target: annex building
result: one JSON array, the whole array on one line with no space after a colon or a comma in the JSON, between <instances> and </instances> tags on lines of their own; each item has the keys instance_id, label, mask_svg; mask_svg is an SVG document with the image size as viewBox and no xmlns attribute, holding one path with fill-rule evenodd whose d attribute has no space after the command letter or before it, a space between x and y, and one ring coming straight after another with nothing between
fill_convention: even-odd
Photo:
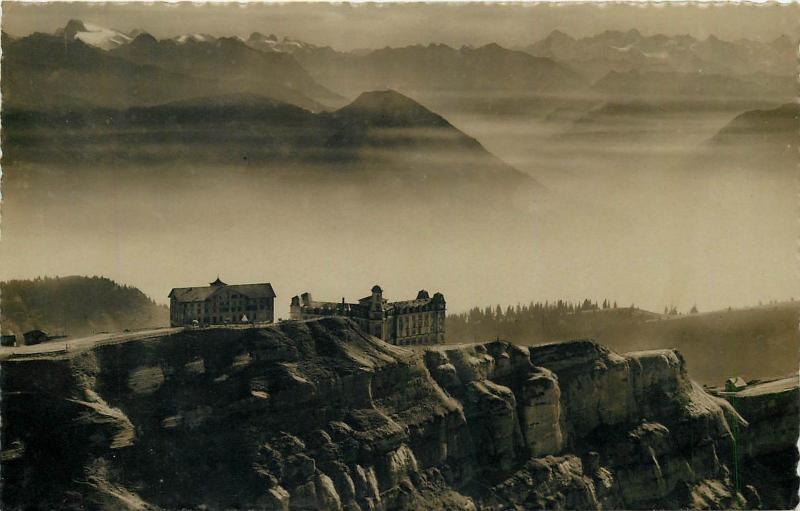
<instances>
[{"instance_id":1,"label":"annex building","mask_svg":"<svg viewBox=\"0 0 800 511\"><path fill-rule=\"evenodd\" d=\"M274 299L276 295L270 283L228 285L218 278L207 286L197 287L174 288L169 292L170 304L170 322L172 326L228 324L233 323L272 323L274 319Z\"/></svg>"},{"instance_id":2,"label":"annex building","mask_svg":"<svg viewBox=\"0 0 800 511\"><path fill-rule=\"evenodd\" d=\"M389 302L383 297L383 290L377 285L372 288L370 295L360 299L357 303L346 303L343 297L342 302L322 302L313 300L311 294L307 292L292 298L290 308L290 318L296 320L311 319L329 316L343 316L352 319L366 332L392 344L401 345L420 345L442 343L445 338L445 319L446 303L443 295L437 292L432 297L425 289L418 292L416 299L403 301Z\"/></svg>"}]
</instances>

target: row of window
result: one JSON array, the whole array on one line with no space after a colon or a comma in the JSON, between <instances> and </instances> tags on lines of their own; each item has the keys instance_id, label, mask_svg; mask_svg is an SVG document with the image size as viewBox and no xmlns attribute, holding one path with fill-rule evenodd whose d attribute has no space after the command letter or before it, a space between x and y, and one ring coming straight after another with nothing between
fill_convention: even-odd
<instances>
[{"instance_id":1,"label":"row of window","mask_svg":"<svg viewBox=\"0 0 800 511\"><path fill-rule=\"evenodd\" d=\"M205 316L197 319L205 324L214 324L235 323L245 321L249 322L266 321L271 321L269 315L263 316L259 316L256 312L251 315L233 316Z\"/></svg>"},{"instance_id":2,"label":"row of window","mask_svg":"<svg viewBox=\"0 0 800 511\"><path fill-rule=\"evenodd\" d=\"M226 304L221 305L215 304L209 304L205 307L201 306L201 303L195 304L184 304L184 311L188 311L190 312L193 310L200 314L201 311L224 312L231 312L254 311L262 309L269 309L265 303L260 307L255 304L246 304L248 305L235 304L230 306Z\"/></svg>"},{"instance_id":3,"label":"row of window","mask_svg":"<svg viewBox=\"0 0 800 511\"><path fill-rule=\"evenodd\" d=\"M416 335L433 332L434 328L432 324L434 318L429 314L425 314L423 315L416 315L407 317L399 316L398 319L398 335L403 336ZM443 327L440 319L438 326L439 328Z\"/></svg>"},{"instance_id":4,"label":"row of window","mask_svg":"<svg viewBox=\"0 0 800 511\"><path fill-rule=\"evenodd\" d=\"M439 334L441 335L425 336L416 338L406 339L401 338L397 340L396 344L404 346L421 345L426 345L433 344L437 342L444 342L444 334Z\"/></svg>"}]
</instances>

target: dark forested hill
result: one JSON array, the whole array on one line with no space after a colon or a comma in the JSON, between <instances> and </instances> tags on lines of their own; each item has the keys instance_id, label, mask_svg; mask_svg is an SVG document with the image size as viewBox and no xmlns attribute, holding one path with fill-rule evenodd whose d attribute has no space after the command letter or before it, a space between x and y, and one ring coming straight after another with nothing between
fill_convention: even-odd
<instances>
[{"instance_id":1,"label":"dark forested hill","mask_svg":"<svg viewBox=\"0 0 800 511\"><path fill-rule=\"evenodd\" d=\"M796 103L788 103L773 109L747 111L738 116L720 130L712 140L715 144L741 146L765 146L773 150L783 150L797 145L798 131L800 127L800 105Z\"/></svg>"},{"instance_id":2,"label":"dark forested hill","mask_svg":"<svg viewBox=\"0 0 800 511\"><path fill-rule=\"evenodd\" d=\"M591 338L621 352L675 347L685 356L693 378L703 383L717 384L734 375L750 379L782 376L794 372L800 362L800 337L797 326L800 315L800 302L793 301L744 309L737 309L685 315L655 313L628 307L616 308L611 305L606 309L590 304L567 306L534 304L522 307L474 309L468 313L448 316L447 337L450 342L468 342L499 338L526 345L585 338Z\"/></svg>"},{"instance_id":3,"label":"dark forested hill","mask_svg":"<svg viewBox=\"0 0 800 511\"><path fill-rule=\"evenodd\" d=\"M19 333L35 328L43 330L50 334L82 335L102 331L111 331L168 325L168 309L155 303L137 288L121 285L107 278L97 277L71 276L60 278L37 278L33 280L11 280L0 283L0 310L3 331Z\"/></svg>"}]
</instances>

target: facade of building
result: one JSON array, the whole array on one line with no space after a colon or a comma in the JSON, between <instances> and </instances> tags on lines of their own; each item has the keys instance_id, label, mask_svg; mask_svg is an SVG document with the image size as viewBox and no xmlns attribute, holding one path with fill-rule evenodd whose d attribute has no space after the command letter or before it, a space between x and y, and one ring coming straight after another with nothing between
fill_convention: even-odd
<instances>
[{"instance_id":1,"label":"facade of building","mask_svg":"<svg viewBox=\"0 0 800 511\"><path fill-rule=\"evenodd\" d=\"M274 319L274 299L276 295L270 283L229 285L218 279L204 287L173 288L169 294L170 302L170 322L172 326L228 324L237 323L272 323Z\"/></svg>"},{"instance_id":2,"label":"facade of building","mask_svg":"<svg viewBox=\"0 0 800 511\"><path fill-rule=\"evenodd\" d=\"M436 293L431 297L426 290L420 290L415 300L389 302L383 298L383 290L377 285L372 288L370 295L361 299L356 303L346 303L343 297L342 302L324 302L314 301L309 293L293 297L290 306L290 318L296 320L319 318L329 316L342 316L350 318L358 324L362 330L395 345L425 345L445 342L445 319L446 305L444 297L441 293Z\"/></svg>"}]
</instances>

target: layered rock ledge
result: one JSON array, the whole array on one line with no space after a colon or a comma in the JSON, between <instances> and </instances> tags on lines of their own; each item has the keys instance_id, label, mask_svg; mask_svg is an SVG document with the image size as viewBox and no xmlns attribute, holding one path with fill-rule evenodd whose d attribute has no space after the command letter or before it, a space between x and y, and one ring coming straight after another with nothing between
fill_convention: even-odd
<instances>
[{"instance_id":1,"label":"layered rock ledge","mask_svg":"<svg viewBox=\"0 0 800 511\"><path fill-rule=\"evenodd\" d=\"M682 356L671 349L618 355L593 342L581 341L524 348L503 342L404 349L365 335L347 320L332 318L306 322L287 322L264 329L187 331L158 338L98 347L90 351L44 359L2 363L2 499L4 509L38 508L177 509L325 509L336 510L457 509L750 508L766 505L765 493L797 483L793 474L755 478L741 468L767 451L742 447L740 432L757 430L771 405L748 421L728 401L710 395L689 379ZM762 443L770 449L788 449L794 432Z\"/></svg>"}]
</instances>

